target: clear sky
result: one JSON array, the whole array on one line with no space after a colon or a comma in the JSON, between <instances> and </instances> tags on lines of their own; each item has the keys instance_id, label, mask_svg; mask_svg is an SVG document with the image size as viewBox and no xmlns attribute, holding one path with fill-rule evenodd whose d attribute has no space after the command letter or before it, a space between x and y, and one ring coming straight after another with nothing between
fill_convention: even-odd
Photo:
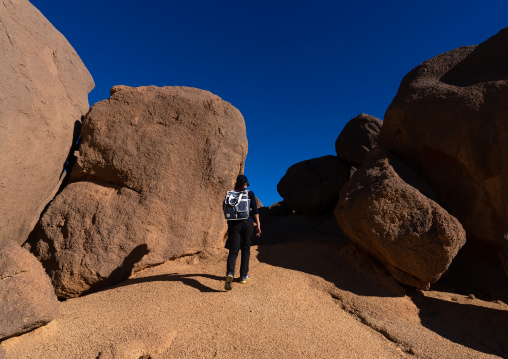
<instances>
[{"instance_id":1,"label":"clear sky","mask_svg":"<svg viewBox=\"0 0 508 359\"><path fill-rule=\"evenodd\" d=\"M32 2L68 40L78 53L93 77L97 87L89 94L90 105L109 97L109 89L115 85L143 86L147 85L196 87L210 91L238 108L245 118L249 143L246 170L252 189L266 207L280 200L275 186L292 164L308 159L335 154L334 142L347 121L363 112L382 119L404 75L420 63L436 55L461 46L478 44L508 25L508 0L420 1L324 1L174 0L32 0Z\"/></svg>"}]
</instances>

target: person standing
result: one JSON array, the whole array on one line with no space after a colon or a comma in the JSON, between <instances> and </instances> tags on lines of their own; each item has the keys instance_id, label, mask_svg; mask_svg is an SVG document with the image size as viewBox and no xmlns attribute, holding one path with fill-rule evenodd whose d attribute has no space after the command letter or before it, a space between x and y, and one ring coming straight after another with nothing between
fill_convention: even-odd
<instances>
[{"instance_id":1,"label":"person standing","mask_svg":"<svg viewBox=\"0 0 508 359\"><path fill-rule=\"evenodd\" d=\"M248 218L240 220L228 220L228 239L225 247L229 249L229 254L227 260L227 267L225 287L226 290L231 290L234 277L236 262L239 253L241 250L240 283L245 284L249 278L249 266L251 239L255 230L258 237L261 235L261 226L256 198L253 192L249 190L248 195L250 205ZM249 185L248 178L244 175L238 175L234 188L236 192L245 191Z\"/></svg>"}]
</instances>

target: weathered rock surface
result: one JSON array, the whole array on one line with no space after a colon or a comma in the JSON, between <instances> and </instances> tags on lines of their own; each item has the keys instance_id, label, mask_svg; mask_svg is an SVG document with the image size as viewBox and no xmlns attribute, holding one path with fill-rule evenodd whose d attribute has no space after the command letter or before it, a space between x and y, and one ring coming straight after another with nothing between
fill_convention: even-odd
<instances>
[{"instance_id":1,"label":"weathered rock surface","mask_svg":"<svg viewBox=\"0 0 508 359\"><path fill-rule=\"evenodd\" d=\"M0 66L0 148L0 242L10 240L22 244L36 223L42 211L57 191L65 162L72 144L75 125L88 110L88 94L94 86L93 80L77 54L62 34L57 31L39 11L26 0L7 0L0 3L0 45L3 54Z\"/></svg>"},{"instance_id":2,"label":"weathered rock surface","mask_svg":"<svg viewBox=\"0 0 508 359\"><path fill-rule=\"evenodd\" d=\"M2 241L0 245L0 340L13 336L22 334L46 324L55 318L58 314L59 303L56 297L50 280L39 261L32 255L18 244L12 241Z\"/></svg>"},{"instance_id":3,"label":"weathered rock surface","mask_svg":"<svg viewBox=\"0 0 508 359\"><path fill-rule=\"evenodd\" d=\"M478 46L459 48L437 56L421 64L405 76L395 98L386 113L379 143L405 160L422 174L438 192L440 204L461 221L468 234L468 239L500 247L500 240L508 227L508 148L508 108L505 103L508 96L508 27Z\"/></svg>"},{"instance_id":4,"label":"weathered rock surface","mask_svg":"<svg viewBox=\"0 0 508 359\"><path fill-rule=\"evenodd\" d=\"M339 224L345 235L378 260L399 282L427 290L430 284L438 280L448 267L458 251L465 244L465 233L460 223L436 203L422 193L427 193L432 197L432 191L419 176L400 160L377 147L370 152L364 164L355 173L349 182L343 187L335 213Z\"/></svg>"},{"instance_id":5,"label":"weathered rock surface","mask_svg":"<svg viewBox=\"0 0 508 359\"><path fill-rule=\"evenodd\" d=\"M344 126L335 143L336 154L345 161L357 167L362 164L369 151L373 148L377 146L377 141L383 122L375 117L362 113L351 120Z\"/></svg>"},{"instance_id":6,"label":"weathered rock surface","mask_svg":"<svg viewBox=\"0 0 508 359\"><path fill-rule=\"evenodd\" d=\"M258 208L262 208L263 206L262 202L261 202L257 196L256 197L256 205Z\"/></svg>"},{"instance_id":7,"label":"weathered rock surface","mask_svg":"<svg viewBox=\"0 0 508 359\"><path fill-rule=\"evenodd\" d=\"M236 108L207 91L183 87L138 87L114 86L110 99L95 104L83 121L81 145L77 162L71 174L71 183L53 201L28 242L32 251L42 262L53 282L58 296L71 297L114 283L129 276L132 270L143 268L175 257L198 252L208 247L219 245L227 231L221 208L225 193L232 187L237 175L242 173L247 150L246 127L242 116Z\"/></svg>"},{"instance_id":8,"label":"weathered rock surface","mask_svg":"<svg viewBox=\"0 0 508 359\"><path fill-rule=\"evenodd\" d=\"M502 251L501 249L500 255L502 260L503 268L507 276L508 276L508 233L507 231L504 235L502 245L503 243Z\"/></svg>"},{"instance_id":9,"label":"weathered rock surface","mask_svg":"<svg viewBox=\"0 0 508 359\"><path fill-rule=\"evenodd\" d=\"M286 206L292 209L297 213L302 214L319 214L328 212L333 210L338 200L340 191L344 183L349 179L350 169L341 159L335 156L325 156L297 163L291 166L283 177L279 182L277 186L278 193L283 197Z\"/></svg>"}]
</instances>

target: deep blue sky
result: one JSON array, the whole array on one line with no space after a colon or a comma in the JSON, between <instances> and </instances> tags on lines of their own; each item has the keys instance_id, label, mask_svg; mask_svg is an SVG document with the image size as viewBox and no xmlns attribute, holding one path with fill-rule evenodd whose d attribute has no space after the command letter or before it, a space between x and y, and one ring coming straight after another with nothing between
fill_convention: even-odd
<instances>
[{"instance_id":1,"label":"deep blue sky","mask_svg":"<svg viewBox=\"0 0 508 359\"><path fill-rule=\"evenodd\" d=\"M246 171L252 188L266 207L280 199L275 186L291 164L312 158L335 154L334 143L347 121L363 112L383 119L384 113L396 93L402 77L420 63L436 55L461 46L478 44L508 25L508 1L378 1L329 1L167 0L33 0L32 2L68 40L76 50L94 78L97 87L89 94L90 105L109 97L109 88L118 84L133 86L151 85L190 86L208 90L237 107L245 118L249 143Z\"/></svg>"}]
</instances>

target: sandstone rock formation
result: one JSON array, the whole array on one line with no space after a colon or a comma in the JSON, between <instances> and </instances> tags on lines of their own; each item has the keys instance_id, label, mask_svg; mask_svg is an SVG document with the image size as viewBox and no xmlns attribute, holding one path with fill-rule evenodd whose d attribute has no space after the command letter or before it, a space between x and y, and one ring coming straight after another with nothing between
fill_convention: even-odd
<instances>
[{"instance_id":1,"label":"sandstone rock formation","mask_svg":"<svg viewBox=\"0 0 508 359\"><path fill-rule=\"evenodd\" d=\"M468 240L474 240L499 247L503 234L508 228L508 145L508 108L505 101L508 96L508 27L478 46L459 48L437 56L421 64L405 76L395 98L386 113L379 143L405 160L425 177L438 192L440 204L461 221L468 234Z\"/></svg>"},{"instance_id":2,"label":"sandstone rock formation","mask_svg":"<svg viewBox=\"0 0 508 359\"><path fill-rule=\"evenodd\" d=\"M13 241L2 241L0 245L0 340L13 336L22 334L46 324L55 318L58 314L59 303L56 297L50 280L41 265L33 255Z\"/></svg>"},{"instance_id":3,"label":"sandstone rock formation","mask_svg":"<svg viewBox=\"0 0 508 359\"><path fill-rule=\"evenodd\" d=\"M279 182L277 186L278 193L283 197L286 206L292 209L299 214L319 214L332 211L337 202L342 185L349 179L350 168L341 159L335 156L326 156L318 158L312 159L297 163L291 166L283 177Z\"/></svg>"},{"instance_id":4,"label":"sandstone rock formation","mask_svg":"<svg viewBox=\"0 0 508 359\"><path fill-rule=\"evenodd\" d=\"M262 202L260 201L258 197L254 198L256 199L256 205L258 208L262 208L263 206Z\"/></svg>"},{"instance_id":5,"label":"sandstone rock formation","mask_svg":"<svg viewBox=\"0 0 508 359\"><path fill-rule=\"evenodd\" d=\"M508 277L508 232L506 232L503 237L502 245L503 245L502 249L500 253L501 258L503 266L504 271Z\"/></svg>"},{"instance_id":6,"label":"sandstone rock formation","mask_svg":"<svg viewBox=\"0 0 508 359\"><path fill-rule=\"evenodd\" d=\"M373 148L377 146L377 141L383 122L378 118L362 113L349 121L345 126L339 135L335 143L336 154L345 161L357 167L362 164L369 151Z\"/></svg>"},{"instance_id":7,"label":"sandstone rock formation","mask_svg":"<svg viewBox=\"0 0 508 359\"><path fill-rule=\"evenodd\" d=\"M60 297L72 297L127 278L133 270L160 263L171 258L197 252L211 246L221 245L227 228L221 208L225 193L233 186L237 175L242 173L247 150L246 127L242 116L236 108L207 91L183 87L138 87L115 86L111 92L111 97L94 105L83 121L81 145L77 162L71 174L71 183L53 201L39 223L29 241L32 252L40 259L48 272Z\"/></svg>"},{"instance_id":8,"label":"sandstone rock formation","mask_svg":"<svg viewBox=\"0 0 508 359\"><path fill-rule=\"evenodd\" d=\"M432 196L432 191L417 174L401 161L381 148L376 148L370 152L365 162L355 173L349 182L343 187L335 213L340 226L346 236L377 259L399 282L427 290L430 284L438 280L448 267L458 251L465 244L465 233L460 223L436 203L422 193L428 193Z\"/></svg>"},{"instance_id":9,"label":"sandstone rock formation","mask_svg":"<svg viewBox=\"0 0 508 359\"><path fill-rule=\"evenodd\" d=\"M77 54L64 37L47 20L39 11L26 0L7 0L0 3L0 44L3 55L0 67L0 99L2 103L0 110L0 241L13 240L20 244L24 242L33 228L46 204L52 199L59 185L65 162L72 144L75 125L88 110L88 94L94 86L93 80Z\"/></svg>"}]
</instances>

